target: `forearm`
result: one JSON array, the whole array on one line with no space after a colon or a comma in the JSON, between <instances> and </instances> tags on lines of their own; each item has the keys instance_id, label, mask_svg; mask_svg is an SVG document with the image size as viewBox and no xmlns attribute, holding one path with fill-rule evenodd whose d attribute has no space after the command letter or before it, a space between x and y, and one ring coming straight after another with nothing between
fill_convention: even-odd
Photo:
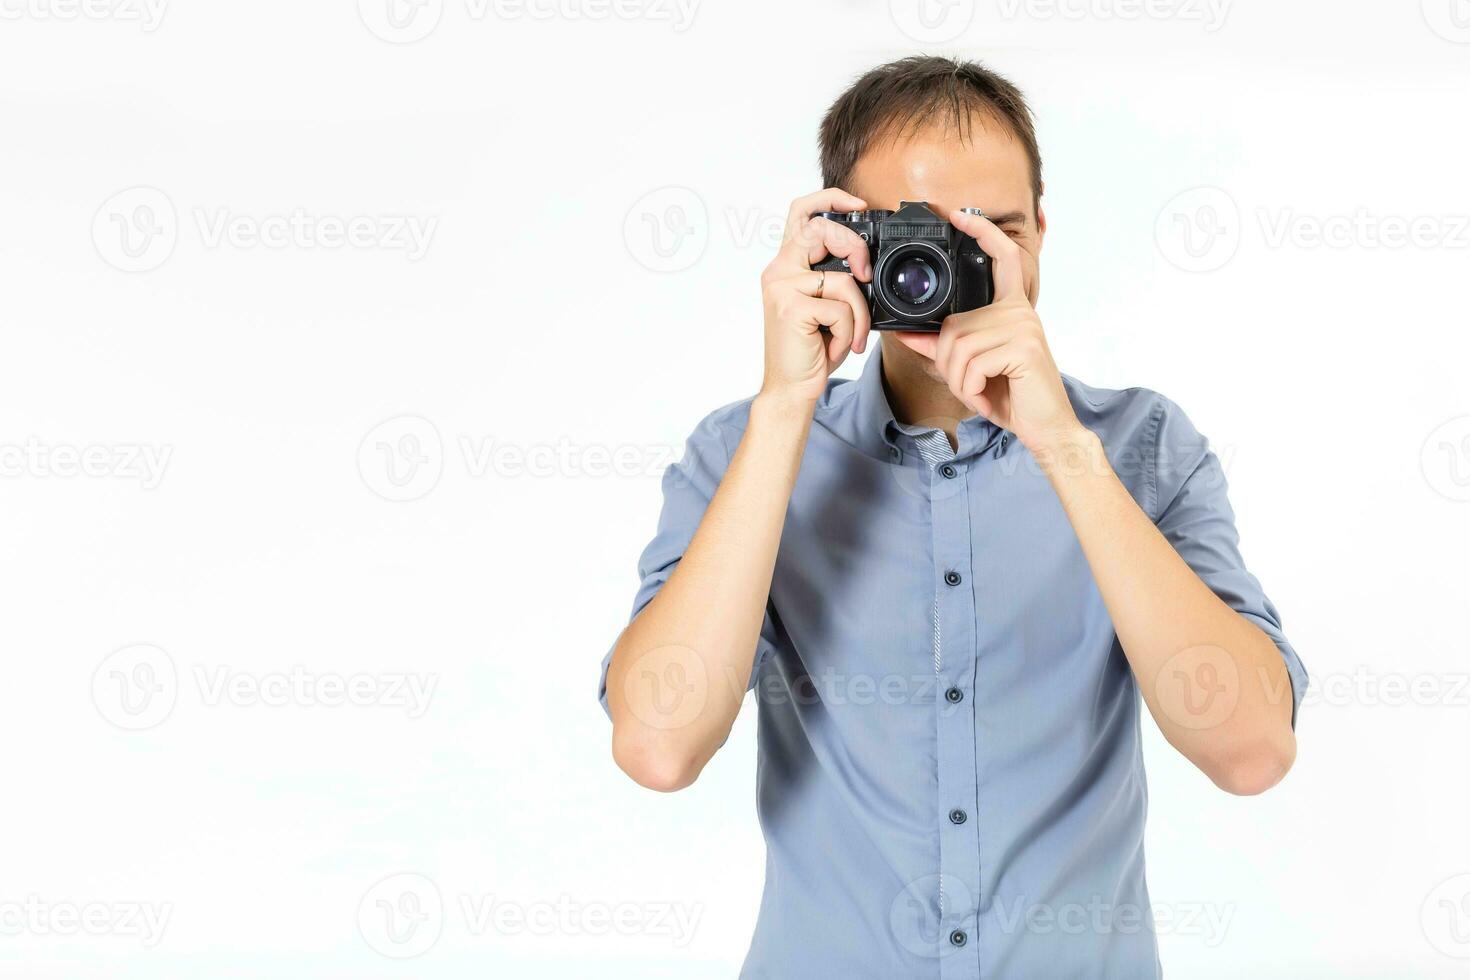
<instances>
[{"instance_id":1,"label":"forearm","mask_svg":"<svg viewBox=\"0 0 1470 980\"><path fill-rule=\"evenodd\" d=\"M754 399L745 433L681 561L655 597L621 635L610 663L607 681L608 704L614 721L613 750L618 764L639 783L662 790L678 789L691 783L729 734L746 692L768 600L773 571L787 508L811 422L811 405L764 395Z\"/></svg>"},{"instance_id":2,"label":"forearm","mask_svg":"<svg viewBox=\"0 0 1470 980\"><path fill-rule=\"evenodd\" d=\"M1280 652L1265 633L1225 604L1193 571L1133 499L1110 467L1097 436L1081 428L1036 453L1072 524L1147 705L1167 740L1223 788L1236 793L1258 793L1279 781L1295 758L1295 742L1291 727L1291 686Z\"/></svg>"}]
</instances>

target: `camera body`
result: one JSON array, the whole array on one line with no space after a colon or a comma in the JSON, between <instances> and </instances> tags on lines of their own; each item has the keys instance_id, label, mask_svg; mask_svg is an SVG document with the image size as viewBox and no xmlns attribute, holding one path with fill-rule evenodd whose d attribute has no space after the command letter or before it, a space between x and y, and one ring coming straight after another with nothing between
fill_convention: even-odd
<instances>
[{"instance_id":1,"label":"camera body","mask_svg":"<svg viewBox=\"0 0 1470 980\"><path fill-rule=\"evenodd\" d=\"M873 270L872 283L858 283L868 303L874 330L938 332L944 317L989 305L995 298L990 258L973 237L963 233L931 209L926 202L902 202L897 211L876 209L850 212L823 212L818 215L853 229L867 242ZM848 261L832 256L813 266L815 270L849 272ZM968 213L981 214L979 209L965 208Z\"/></svg>"}]
</instances>

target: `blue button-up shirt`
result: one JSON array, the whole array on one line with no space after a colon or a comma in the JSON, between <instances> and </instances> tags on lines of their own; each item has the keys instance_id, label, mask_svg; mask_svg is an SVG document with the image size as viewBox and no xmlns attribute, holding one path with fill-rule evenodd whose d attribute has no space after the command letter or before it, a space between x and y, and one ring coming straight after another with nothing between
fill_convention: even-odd
<instances>
[{"instance_id":1,"label":"blue button-up shirt","mask_svg":"<svg viewBox=\"0 0 1470 980\"><path fill-rule=\"evenodd\" d=\"M1134 978L1160 975L1154 925L1144 871L1143 843L1147 796L1141 749L1139 691L1075 533L1045 475L1015 437L976 416L959 423L955 452L938 428L897 424L884 392L878 349L856 382L833 380L819 403L788 510L752 678L758 710L758 808L767 847L764 899L742 976L753 978ZM1277 643L1292 681L1293 715L1306 688L1306 671L1283 635L1277 613L1243 563L1220 462L1178 407L1151 390L1100 390L1063 378L1079 420L1100 437L1113 467L1140 506L1206 584ZM700 424L663 482L664 504L656 534L642 556L634 616L651 600L680 562L747 424L749 401L719 409Z\"/></svg>"}]
</instances>

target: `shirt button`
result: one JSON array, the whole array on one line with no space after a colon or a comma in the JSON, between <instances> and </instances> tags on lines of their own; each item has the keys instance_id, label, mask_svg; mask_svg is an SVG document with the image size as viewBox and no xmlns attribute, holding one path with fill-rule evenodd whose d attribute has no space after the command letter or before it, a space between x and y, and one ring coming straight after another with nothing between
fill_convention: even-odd
<instances>
[{"instance_id":1,"label":"shirt button","mask_svg":"<svg viewBox=\"0 0 1470 980\"><path fill-rule=\"evenodd\" d=\"M949 936L949 940L952 945L956 947L961 947L965 945L967 941L967 936L965 932L961 930L953 930Z\"/></svg>"},{"instance_id":2,"label":"shirt button","mask_svg":"<svg viewBox=\"0 0 1470 980\"><path fill-rule=\"evenodd\" d=\"M965 823L967 815L964 810L956 808L951 810L949 814L949 818L952 823L958 825Z\"/></svg>"},{"instance_id":3,"label":"shirt button","mask_svg":"<svg viewBox=\"0 0 1470 980\"><path fill-rule=\"evenodd\" d=\"M950 464L944 464L940 469L941 475L947 479L954 479L958 474L957 468Z\"/></svg>"},{"instance_id":4,"label":"shirt button","mask_svg":"<svg viewBox=\"0 0 1470 980\"><path fill-rule=\"evenodd\" d=\"M951 687L945 693L946 699L951 703L959 703L963 698L963 693L959 688Z\"/></svg>"},{"instance_id":5,"label":"shirt button","mask_svg":"<svg viewBox=\"0 0 1470 980\"><path fill-rule=\"evenodd\" d=\"M958 572L952 570L947 572L944 577L946 584L952 587L957 586L961 583L962 579Z\"/></svg>"}]
</instances>

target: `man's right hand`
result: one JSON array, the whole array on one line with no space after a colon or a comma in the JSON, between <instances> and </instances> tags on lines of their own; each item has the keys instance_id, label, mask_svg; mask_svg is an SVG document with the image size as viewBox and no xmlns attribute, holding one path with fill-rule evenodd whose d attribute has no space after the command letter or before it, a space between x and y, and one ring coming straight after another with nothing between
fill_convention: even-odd
<instances>
[{"instance_id":1,"label":"man's right hand","mask_svg":"<svg viewBox=\"0 0 1470 980\"><path fill-rule=\"evenodd\" d=\"M730 734L755 668L781 534L813 417L812 408L825 388L829 374L850 352L864 350L870 326L867 304L854 278L872 278L867 244L851 229L811 214L865 208L864 201L835 188L799 199L793 203L781 250L762 276L765 313L765 380L760 395L753 400L745 429L688 543L666 581L619 638L607 669L607 705L613 720L613 754L619 766L640 784L667 792L691 784ZM671 725L657 701L661 689L644 683L649 669L669 659L686 666L692 711ZM831 255L847 259L852 273L814 272L811 265ZM684 523L699 491L685 484L678 519Z\"/></svg>"},{"instance_id":2,"label":"man's right hand","mask_svg":"<svg viewBox=\"0 0 1470 980\"><path fill-rule=\"evenodd\" d=\"M761 276L765 316L765 368L761 393L813 405L825 389L829 374L851 353L865 351L870 327L870 314L864 297L855 280L871 281L872 271L868 245L856 232L833 221L812 215L818 212L865 209L867 203L840 189L831 188L797 199L791 206L780 251ZM812 271L812 265L831 255L848 260L850 273Z\"/></svg>"}]
</instances>

